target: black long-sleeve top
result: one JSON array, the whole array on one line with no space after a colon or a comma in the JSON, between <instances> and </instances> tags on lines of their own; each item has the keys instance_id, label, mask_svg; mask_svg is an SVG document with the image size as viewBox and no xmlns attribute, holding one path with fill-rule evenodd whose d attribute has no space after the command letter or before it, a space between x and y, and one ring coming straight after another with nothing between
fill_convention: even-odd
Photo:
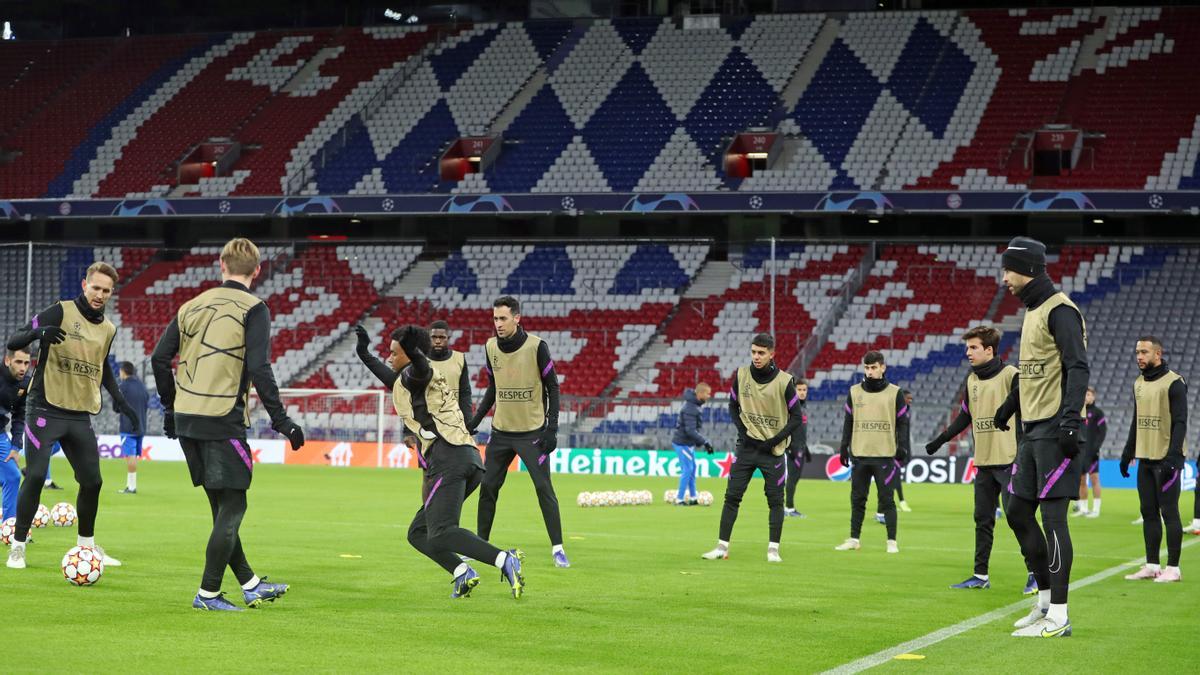
<instances>
[{"instance_id":1,"label":"black long-sleeve top","mask_svg":"<svg viewBox=\"0 0 1200 675\"><path fill-rule=\"evenodd\" d=\"M790 437L789 450L795 450L804 448L805 436L803 431L804 421L804 409L795 388L794 380L789 380L784 393L789 412L788 420L783 429L764 443L768 447L774 447ZM741 393L738 389L738 378L736 370L731 380L730 391L729 413L738 431L739 444L747 439L747 430L740 416L740 403ZM771 381L780 370L772 360L766 368L760 369L750 366L751 377L760 384L765 384Z\"/></svg>"},{"instance_id":2,"label":"black long-sleeve top","mask_svg":"<svg viewBox=\"0 0 1200 675\"><path fill-rule=\"evenodd\" d=\"M1183 446L1186 439L1188 407L1187 402L1187 387L1184 378L1179 378L1168 387L1169 408L1172 420L1167 457L1184 459ZM1130 461L1134 458L1136 450L1137 413L1135 399L1134 404L1134 414L1131 418L1129 432L1121 460ZM1141 371L1146 380L1155 381L1167 373L1169 369L1164 360L1158 366Z\"/></svg>"},{"instance_id":3,"label":"black long-sleeve top","mask_svg":"<svg viewBox=\"0 0 1200 675\"><path fill-rule=\"evenodd\" d=\"M540 372L547 429L557 431L559 420L560 392L557 376L547 343L543 339L538 346L537 365ZM476 429L494 405L496 396L495 378L489 363L484 368L488 375L488 386L483 398L467 426L472 430ZM508 338L497 338L498 348L505 353L511 353L521 348L528 337L523 328L518 327L517 333Z\"/></svg>"},{"instance_id":4,"label":"black long-sleeve top","mask_svg":"<svg viewBox=\"0 0 1200 675\"><path fill-rule=\"evenodd\" d=\"M1060 411L1056 417L1046 420L1024 421L1024 432L1032 439L1056 438L1060 428L1081 431L1083 422L1079 413L1084 408L1086 393L1090 375L1082 317L1079 312L1069 306L1063 305L1051 310L1048 319L1049 330L1060 353L1062 368L1062 391ZM1019 293L1019 297L1029 310L1036 309L1058 292L1049 277L1043 273L1029 282ZM1001 408L1006 410L1019 405L1019 389L1015 381L1008 399Z\"/></svg>"},{"instance_id":5,"label":"black long-sleeve top","mask_svg":"<svg viewBox=\"0 0 1200 675\"><path fill-rule=\"evenodd\" d=\"M45 397L43 376L50 345L47 341L41 341L38 348L37 361L29 387L27 406L30 410L36 410L41 415L60 419L85 420L91 415L87 412L62 409L47 402ZM29 322L10 337L7 346L9 350L18 350L27 348L37 337L36 328L48 326L62 326L64 314L61 305L56 302L41 311ZM116 377L107 364L108 353L103 360L101 385L108 393L113 402L114 408L121 410L129 407L119 388ZM95 324L101 323L104 319L103 311L94 310L81 295L74 299L77 308L86 320Z\"/></svg>"},{"instance_id":6,"label":"black long-sleeve top","mask_svg":"<svg viewBox=\"0 0 1200 675\"><path fill-rule=\"evenodd\" d=\"M271 421L272 427L277 429L288 420L270 362L270 313L266 303L258 303L247 312L244 326L245 360L236 401L231 411L220 418L175 413L176 432L183 437L206 440L219 440L242 437L245 433L245 408L248 388L252 384ZM176 391L172 363L180 348L180 334L177 318L173 318L154 349L151 359L157 390L164 409L173 410ZM248 287L230 279L221 286L249 292Z\"/></svg>"},{"instance_id":7,"label":"black long-sleeve top","mask_svg":"<svg viewBox=\"0 0 1200 675\"><path fill-rule=\"evenodd\" d=\"M897 416L895 430L898 455L906 460L911 457L910 436L910 423L909 410L902 390L897 390L896 404ZM840 450L846 450L850 448L853 435L853 402L849 392L845 400L843 431ZM862 384L865 390L870 393L877 393L883 391L890 382L884 377L877 379L865 379Z\"/></svg>"}]
</instances>

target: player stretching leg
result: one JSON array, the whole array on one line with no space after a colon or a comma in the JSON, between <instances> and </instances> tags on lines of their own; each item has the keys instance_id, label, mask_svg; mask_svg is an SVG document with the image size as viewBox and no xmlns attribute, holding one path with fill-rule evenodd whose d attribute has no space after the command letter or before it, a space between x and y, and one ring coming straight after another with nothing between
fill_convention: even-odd
<instances>
[{"instance_id":1,"label":"player stretching leg","mask_svg":"<svg viewBox=\"0 0 1200 675\"><path fill-rule=\"evenodd\" d=\"M118 413L133 417L134 413L122 396L107 360L116 329L103 313L118 280L115 269L101 261L89 266L82 284L82 293L73 300L56 303L43 310L9 340L9 350L24 349L35 340L39 341L38 362L30 385L25 432L26 474L18 499L16 529L6 566L17 569L26 568L25 550L29 529L38 506L53 445L58 441L73 470L80 489L77 497L78 523L77 545L96 548L108 566L120 566L119 561L105 554L95 543L94 531L102 482L97 441L89 419L101 410L101 386L107 391Z\"/></svg>"},{"instance_id":2,"label":"player stretching leg","mask_svg":"<svg viewBox=\"0 0 1200 675\"><path fill-rule=\"evenodd\" d=\"M1003 254L1004 283L1026 306L1020 340L1020 374L1004 406L996 413L994 423L1004 431L1015 407L1019 405L1023 432L1013 470L1007 519L1019 539L1028 569L1034 571L1039 589L1038 600L1029 615L1015 623L1014 637L1064 637L1072 634L1067 605L1073 549L1068 523L1069 501L1077 495L1080 471L1079 456L1083 446L1082 426L1089 375L1085 322L1077 306L1063 293L1058 291L1045 271L1045 245L1035 240L1017 236ZM1039 508L1043 519L1040 529L1035 516Z\"/></svg>"},{"instance_id":3,"label":"player stretching leg","mask_svg":"<svg viewBox=\"0 0 1200 675\"><path fill-rule=\"evenodd\" d=\"M1151 336L1139 337L1135 347L1136 360L1141 373L1135 380L1133 389L1135 412L1120 463L1121 476L1129 478L1129 465L1135 457L1138 461L1137 480L1146 552L1146 564L1138 572L1125 576L1127 580L1152 579L1157 582L1181 582L1180 561L1183 530L1179 510L1180 485L1185 462L1187 425L1187 387L1183 377L1170 369L1162 358L1163 348L1158 338ZM1165 524L1168 558L1166 569L1160 569L1160 548Z\"/></svg>"},{"instance_id":4,"label":"player stretching leg","mask_svg":"<svg viewBox=\"0 0 1200 675\"><path fill-rule=\"evenodd\" d=\"M965 396L959 413L947 429L926 446L927 454L932 455L942 446L967 428L971 427L976 473L974 480L975 562L974 575L950 588L958 589L990 589L989 566L998 504L1003 502L1007 511L1009 499L1008 489L1017 448L1016 434L1011 428L1003 432L994 426L991 416L1006 399L1018 372L1016 368L1006 364L995 355L1001 336L998 330L990 326L978 326L965 332L966 354L972 370L964 385ZM1033 574L1029 574L1025 586L1026 595L1037 591Z\"/></svg>"},{"instance_id":5,"label":"player stretching leg","mask_svg":"<svg viewBox=\"0 0 1200 675\"><path fill-rule=\"evenodd\" d=\"M293 451L305 444L303 430L285 414L270 362L270 315L266 304L248 291L259 272L259 250L249 239L237 238L227 243L220 254L221 285L205 291L181 306L159 341L152 356L156 385L164 410L164 432L169 438L179 437L193 485L205 489L214 523L207 545L203 577L192 607L199 610L242 611L224 598L221 587L226 566L234 572L248 607L258 607L287 593L289 585L269 582L255 574L244 555L239 529L247 510L247 493L252 481L253 464L245 430L249 427L248 396L251 383L271 420L272 428L289 439ZM180 358L175 374L170 366L177 353Z\"/></svg>"},{"instance_id":6,"label":"player stretching leg","mask_svg":"<svg viewBox=\"0 0 1200 675\"><path fill-rule=\"evenodd\" d=\"M479 581L479 575L461 556L496 566L500 570L502 580L509 584L514 598L522 596L524 585L522 567L523 553L515 549L503 551L460 526L462 504L481 484L484 468L477 448L463 418L460 400L447 378L427 357L432 348L428 330L407 325L392 334L390 365L399 375L393 386L393 402L407 429L419 439L418 451L424 469L422 506L417 512L408 530L408 541L417 550L444 568L452 577L451 598L467 597Z\"/></svg>"},{"instance_id":7,"label":"player stretching leg","mask_svg":"<svg viewBox=\"0 0 1200 675\"><path fill-rule=\"evenodd\" d=\"M863 355L865 381L851 387L844 406L845 414L842 439L839 454L842 465L851 468L851 512L850 537L834 549L840 551L859 550L862 523L865 516L867 498L872 478L876 485L878 502L885 518L888 553L898 553L897 530L897 509L892 492L903 465L910 457L908 409L901 389L886 380L886 366L883 355L876 350Z\"/></svg>"},{"instance_id":8,"label":"player stretching leg","mask_svg":"<svg viewBox=\"0 0 1200 675\"><path fill-rule=\"evenodd\" d=\"M731 383L730 415L738 431L736 458L731 468L721 517L717 547L701 556L710 560L727 558L730 539L743 496L755 471L762 473L769 512L769 537L767 562L782 562L779 551L784 515L783 499L786 460L783 456L789 446L795 452L801 439L797 432L801 425L801 407L792 376L774 364L775 340L770 334L760 333L753 338L751 345L751 366L737 369Z\"/></svg>"}]
</instances>

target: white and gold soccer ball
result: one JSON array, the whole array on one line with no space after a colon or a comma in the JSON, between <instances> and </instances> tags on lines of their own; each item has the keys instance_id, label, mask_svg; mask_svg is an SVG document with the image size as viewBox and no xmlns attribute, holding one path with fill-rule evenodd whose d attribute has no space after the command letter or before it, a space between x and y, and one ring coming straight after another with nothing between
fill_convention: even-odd
<instances>
[{"instance_id":1,"label":"white and gold soccer ball","mask_svg":"<svg viewBox=\"0 0 1200 675\"><path fill-rule=\"evenodd\" d=\"M698 504L702 506L712 506L714 502L714 498L712 493L708 491L702 491L697 494Z\"/></svg>"},{"instance_id":2,"label":"white and gold soccer ball","mask_svg":"<svg viewBox=\"0 0 1200 675\"><path fill-rule=\"evenodd\" d=\"M62 560L62 569L64 576L69 583L78 586L88 586L96 584L103 574L104 568L103 556L94 548L83 546L75 546L66 553Z\"/></svg>"},{"instance_id":3,"label":"white and gold soccer ball","mask_svg":"<svg viewBox=\"0 0 1200 675\"><path fill-rule=\"evenodd\" d=\"M50 520L52 525L56 527L67 527L74 526L78 520L77 512L74 506L67 502L60 502L50 509Z\"/></svg>"},{"instance_id":4,"label":"white and gold soccer ball","mask_svg":"<svg viewBox=\"0 0 1200 675\"><path fill-rule=\"evenodd\" d=\"M580 492L577 498L577 506L586 508L591 506L591 492Z\"/></svg>"},{"instance_id":5,"label":"white and gold soccer ball","mask_svg":"<svg viewBox=\"0 0 1200 675\"><path fill-rule=\"evenodd\" d=\"M43 528L49 526L51 522L51 516L50 511L44 504L39 504L38 508L31 523L31 527L36 528Z\"/></svg>"},{"instance_id":6,"label":"white and gold soccer ball","mask_svg":"<svg viewBox=\"0 0 1200 675\"><path fill-rule=\"evenodd\" d=\"M663 501L667 504L674 504L676 500L677 490L673 489L669 489L664 492L664 496Z\"/></svg>"},{"instance_id":7,"label":"white and gold soccer ball","mask_svg":"<svg viewBox=\"0 0 1200 675\"><path fill-rule=\"evenodd\" d=\"M11 543L12 539L15 534L15 517L11 517L4 520L0 525L0 543L7 545Z\"/></svg>"}]
</instances>

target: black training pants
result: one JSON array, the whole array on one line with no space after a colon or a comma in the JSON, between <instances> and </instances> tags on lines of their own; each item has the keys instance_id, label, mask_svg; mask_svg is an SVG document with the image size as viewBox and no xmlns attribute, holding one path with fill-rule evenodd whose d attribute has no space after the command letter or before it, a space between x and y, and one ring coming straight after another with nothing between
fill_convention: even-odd
<instances>
[{"instance_id":1,"label":"black training pants","mask_svg":"<svg viewBox=\"0 0 1200 675\"><path fill-rule=\"evenodd\" d=\"M1073 547L1067 523L1069 497L1058 497L1034 501L1011 492L1007 513L1008 522L1018 539L1028 570L1034 574L1039 589L1050 588L1052 604L1063 604L1067 603L1070 573L1073 562ZM1038 526L1035 515L1040 508L1042 517L1042 528Z\"/></svg>"},{"instance_id":2,"label":"black training pants","mask_svg":"<svg viewBox=\"0 0 1200 675\"><path fill-rule=\"evenodd\" d=\"M785 457L773 455L770 451L745 450L739 445L736 449L736 458L731 467L720 521L719 540L729 542L743 496L755 471L759 471L764 479L764 490L769 510L769 542L774 543L780 542L783 525L784 512L783 499L785 476Z\"/></svg>"},{"instance_id":3,"label":"black training pants","mask_svg":"<svg viewBox=\"0 0 1200 675\"><path fill-rule=\"evenodd\" d=\"M895 540L897 535L897 514L893 491L900 478L901 464L893 458L882 458L872 457L862 458L854 457L851 464L851 489L850 493L851 509L850 537L856 539L860 538L871 483L873 479L877 488L878 509L884 514L888 540Z\"/></svg>"},{"instance_id":4,"label":"black training pants","mask_svg":"<svg viewBox=\"0 0 1200 675\"><path fill-rule=\"evenodd\" d=\"M974 572L979 575L988 575L990 555L993 545L996 516L995 511L1002 502L1007 513L1010 495L1007 489L1011 478L1011 465L978 467L974 482L975 507L974 511L975 533L975 563Z\"/></svg>"},{"instance_id":5,"label":"black training pants","mask_svg":"<svg viewBox=\"0 0 1200 675\"><path fill-rule=\"evenodd\" d=\"M452 446L439 439L434 441L427 454L428 464L424 479L424 502L413 518L407 536L410 544L452 574L462 561L456 553L493 566L501 550L460 526L463 501L480 486L483 472L477 448L469 446Z\"/></svg>"},{"instance_id":6,"label":"black training pants","mask_svg":"<svg viewBox=\"0 0 1200 675\"><path fill-rule=\"evenodd\" d=\"M802 450L793 451L789 449L786 454L787 467L787 475L785 495L785 506L789 509L795 509L794 498L797 485L800 480L805 462L804 458L804 454Z\"/></svg>"},{"instance_id":7,"label":"black training pants","mask_svg":"<svg viewBox=\"0 0 1200 675\"><path fill-rule=\"evenodd\" d=\"M205 566L200 589L209 592L220 592L226 566L231 568L240 586L248 583L255 575L246 559L240 538L239 531L247 509L247 490L205 488L212 514L213 526L206 549Z\"/></svg>"},{"instance_id":8,"label":"black training pants","mask_svg":"<svg viewBox=\"0 0 1200 675\"><path fill-rule=\"evenodd\" d=\"M98 510L98 501L102 486L97 440L88 419L65 419L44 416L32 410L25 431L26 476L19 491L15 535L19 541L27 541L29 530L38 507L54 443L59 443L74 472L79 488L76 505L78 516L78 536L92 537Z\"/></svg>"},{"instance_id":9,"label":"black training pants","mask_svg":"<svg viewBox=\"0 0 1200 675\"><path fill-rule=\"evenodd\" d=\"M509 467L515 457L519 456L529 473L534 485L548 535L552 546L561 545L563 541L561 520L558 501L552 484L549 463L549 455L543 453L534 442L540 438L540 432L517 434L494 431L487 447L478 507L477 532L485 540L489 539L495 515L499 493L506 480Z\"/></svg>"},{"instance_id":10,"label":"black training pants","mask_svg":"<svg viewBox=\"0 0 1200 675\"><path fill-rule=\"evenodd\" d=\"M1168 554L1168 566L1174 567L1179 565L1182 542L1182 525L1179 509L1181 470L1168 465L1164 462L1140 459L1137 468L1137 481L1147 564L1158 564L1160 560L1160 549L1165 523Z\"/></svg>"}]
</instances>

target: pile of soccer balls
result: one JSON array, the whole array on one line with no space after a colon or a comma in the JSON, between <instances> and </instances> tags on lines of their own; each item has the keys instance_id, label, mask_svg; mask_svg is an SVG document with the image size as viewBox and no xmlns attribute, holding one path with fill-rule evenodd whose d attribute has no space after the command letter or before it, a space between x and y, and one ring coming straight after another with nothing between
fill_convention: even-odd
<instances>
[{"instance_id":1,"label":"pile of soccer balls","mask_svg":"<svg viewBox=\"0 0 1200 675\"><path fill-rule=\"evenodd\" d=\"M714 503L714 498L711 492L705 491L701 491L697 493L697 504L701 506L710 506ZM678 491L674 489L669 489L664 494L664 503L671 504L676 504Z\"/></svg>"},{"instance_id":2,"label":"pile of soccer balls","mask_svg":"<svg viewBox=\"0 0 1200 675\"><path fill-rule=\"evenodd\" d=\"M578 495L577 500L578 507L586 507L649 505L653 502L652 493L646 489L641 491L616 491L594 492L583 492Z\"/></svg>"}]
</instances>

